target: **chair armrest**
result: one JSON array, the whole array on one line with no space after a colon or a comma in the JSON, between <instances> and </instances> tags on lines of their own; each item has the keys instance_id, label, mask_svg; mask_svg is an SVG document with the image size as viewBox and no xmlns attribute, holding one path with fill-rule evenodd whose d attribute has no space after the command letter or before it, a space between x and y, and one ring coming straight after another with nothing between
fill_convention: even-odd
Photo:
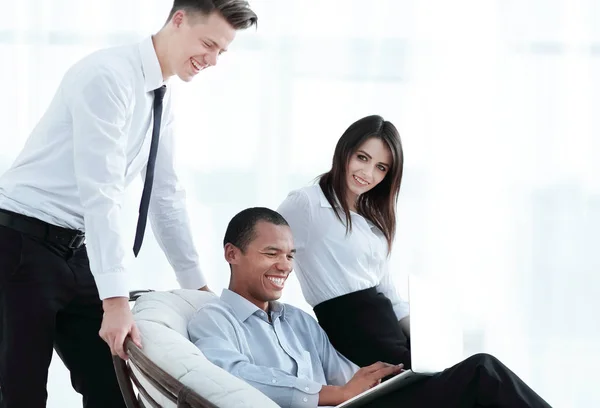
<instances>
[{"instance_id":1,"label":"chair armrest","mask_svg":"<svg viewBox=\"0 0 600 408\"><path fill-rule=\"evenodd\" d=\"M170 375L149 359L147 355L128 337L126 338L125 345L129 358L129 363L134 365L144 376L147 381L148 381L167 398L177 404L178 407L185 408L218 408L218 407Z\"/></svg>"},{"instance_id":2,"label":"chair armrest","mask_svg":"<svg viewBox=\"0 0 600 408\"><path fill-rule=\"evenodd\" d=\"M141 289L143 290L138 290L130 291L129 294L129 301L135 301L142 295L146 293L153 292L155 291L151 289Z\"/></svg>"}]
</instances>

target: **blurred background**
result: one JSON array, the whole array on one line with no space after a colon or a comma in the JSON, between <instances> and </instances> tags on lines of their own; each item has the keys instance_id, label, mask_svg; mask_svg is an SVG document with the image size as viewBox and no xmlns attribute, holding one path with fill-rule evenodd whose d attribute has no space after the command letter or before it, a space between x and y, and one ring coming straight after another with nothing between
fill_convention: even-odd
<instances>
[{"instance_id":1,"label":"blurred background","mask_svg":"<svg viewBox=\"0 0 600 408\"><path fill-rule=\"evenodd\" d=\"M399 226L391 263L400 292L406 296L408 273L445 281L460 311L465 356L482 351L495 354L554 407L600 407L597 382L600 363L600 160L596 159L600 145L600 1L588 0L370 0L251 0L259 19L258 30L242 31L216 67L204 72L189 85L173 79L180 173L186 185L196 242L211 289L218 293L228 284L229 270L222 256L221 240L230 217L248 206L277 207L290 190L305 186L328 168L336 141L351 122L374 112L393 122L401 132L405 151L405 170L398 207ZM107 0L96 2L73 0L2 0L0 4L0 70L4 97L0 99L0 172L11 164L52 97L65 71L77 60L99 48L135 42L161 29L173 2L169 0ZM177 287L175 276L150 234L138 259L131 262L132 288L170 289ZM80 397L71 390L68 373L55 354L49 378L49 408L81 407ZM133 240L141 187L141 181L129 190L126 232ZM282 299L309 311L296 280L292 278Z\"/></svg>"}]
</instances>

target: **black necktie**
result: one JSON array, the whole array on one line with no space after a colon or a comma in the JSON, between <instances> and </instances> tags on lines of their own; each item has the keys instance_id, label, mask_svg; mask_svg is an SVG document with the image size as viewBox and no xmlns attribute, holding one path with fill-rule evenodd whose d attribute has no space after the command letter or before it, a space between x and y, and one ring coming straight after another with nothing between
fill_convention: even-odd
<instances>
[{"instance_id":1,"label":"black necktie","mask_svg":"<svg viewBox=\"0 0 600 408\"><path fill-rule=\"evenodd\" d=\"M151 144L145 179L140 206L139 211L139 215L133 249L134 255L137 257L141 247L145 230L149 205L153 182L155 165L158 147L162 112L162 102L167 86L163 86L154 90L154 111L153 115L154 119Z\"/></svg>"}]
</instances>

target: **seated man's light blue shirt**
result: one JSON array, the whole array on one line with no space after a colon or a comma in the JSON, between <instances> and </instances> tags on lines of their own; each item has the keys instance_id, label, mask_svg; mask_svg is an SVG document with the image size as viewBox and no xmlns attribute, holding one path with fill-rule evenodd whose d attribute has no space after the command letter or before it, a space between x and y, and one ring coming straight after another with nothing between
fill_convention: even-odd
<instances>
[{"instance_id":1,"label":"seated man's light blue shirt","mask_svg":"<svg viewBox=\"0 0 600 408\"><path fill-rule=\"evenodd\" d=\"M282 407L314 407L318 405L319 393L323 385L345 385L359 368L336 351L326 335L314 318L297 308L277 302L270 302L271 323L265 312L235 292L225 289L222 293L220 300L208 303L198 310L188 326L190 338L211 362L248 383L258 389Z\"/></svg>"}]
</instances>

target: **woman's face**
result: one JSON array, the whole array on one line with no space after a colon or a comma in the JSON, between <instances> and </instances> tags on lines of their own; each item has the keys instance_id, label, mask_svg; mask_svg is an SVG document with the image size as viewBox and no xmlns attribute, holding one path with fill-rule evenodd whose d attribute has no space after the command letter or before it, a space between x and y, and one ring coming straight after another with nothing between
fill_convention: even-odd
<instances>
[{"instance_id":1,"label":"woman's face","mask_svg":"<svg viewBox=\"0 0 600 408\"><path fill-rule=\"evenodd\" d=\"M380 138L372 137L365 141L352 155L349 160L346 171L346 179L348 190L348 203L350 208L354 209L356 200L358 196L367 192L373 188L382 181L392 166L392 155L390 150L386 143Z\"/></svg>"}]
</instances>

